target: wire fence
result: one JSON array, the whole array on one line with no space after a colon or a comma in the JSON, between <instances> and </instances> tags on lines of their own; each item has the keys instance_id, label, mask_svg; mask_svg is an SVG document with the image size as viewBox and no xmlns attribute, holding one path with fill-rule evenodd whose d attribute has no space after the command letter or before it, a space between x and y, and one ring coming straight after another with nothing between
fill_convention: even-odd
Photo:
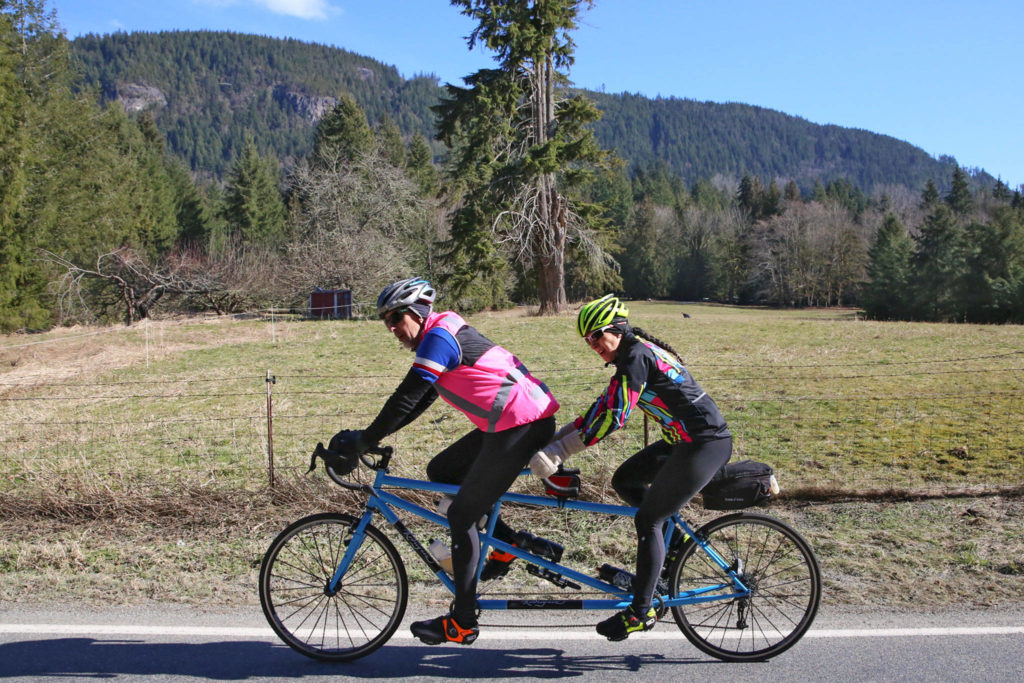
<instances>
[{"instance_id":1,"label":"wire fence","mask_svg":"<svg viewBox=\"0 0 1024 683\"><path fill-rule=\"evenodd\" d=\"M735 436L735 458L750 458L770 463L791 492L826 489L838 492L901 490L935 493L968 489L997 491L1024 482L1024 436L1020 424L1024 392L1024 352L1015 351L933 361L776 365L706 364L691 368L717 400ZM4 453L0 490L9 492L55 480L89 480L94 487L158 489L187 482L261 490L304 473L313 446L343 428L361 428L370 422L401 378L393 374L316 373L275 375L272 369L235 376L189 376L176 379L49 383L0 380L0 445ZM402 476L421 477L428 459L471 428L462 416L439 400L424 416L386 441L396 446L395 470ZM545 381L562 403L559 425L585 411L607 383L609 370L568 365L530 369ZM614 467L658 433L636 414L627 429L579 455L576 459L592 489L605 490Z\"/></svg>"}]
</instances>

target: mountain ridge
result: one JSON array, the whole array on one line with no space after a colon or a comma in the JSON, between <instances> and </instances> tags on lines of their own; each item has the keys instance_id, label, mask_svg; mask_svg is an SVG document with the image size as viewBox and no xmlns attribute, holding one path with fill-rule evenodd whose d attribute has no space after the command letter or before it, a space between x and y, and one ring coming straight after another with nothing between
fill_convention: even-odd
<instances>
[{"instance_id":1,"label":"mountain ridge","mask_svg":"<svg viewBox=\"0 0 1024 683\"><path fill-rule=\"evenodd\" d=\"M223 179L249 132L263 151L288 164L310 152L314 124L342 93L351 93L374 125L386 116L394 121L405 136L425 135L439 156L444 149L432 139L434 118L430 108L444 94L437 77L427 72L405 79L394 66L338 47L231 32L197 31L164 31L81 36L72 41L72 50L81 69L83 89L97 91L105 101L119 100L128 110L150 109L158 126L167 136L168 149L185 160L196 174ZM957 162L947 155L936 159L922 149L893 137L860 129L813 123L795 115L739 102L720 103L623 93L613 94L583 90L604 114L593 127L598 141L634 166L665 165L689 183L722 175L735 181L747 174L767 180L794 181L806 193L816 184L845 178L866 192L899 184L918 192L929 179L944 189ZM973 182L990 187L996 180L982 169L971 172Z\"/></svg>"}]
</instances>

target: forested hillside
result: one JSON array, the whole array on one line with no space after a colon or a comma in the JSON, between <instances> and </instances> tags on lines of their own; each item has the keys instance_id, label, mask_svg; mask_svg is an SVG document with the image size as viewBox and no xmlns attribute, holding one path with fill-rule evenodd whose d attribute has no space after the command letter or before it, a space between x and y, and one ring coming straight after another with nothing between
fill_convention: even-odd
<instances>
[{"instance_id":1,"label":"forested hillside","mask_svg":"<svg viewBox=\"0 0 1024 683\"><path fill-rule=\"evenodd\" d=\"M507 63L470 75L466 88L443 88L431 74L407 78L373 59L322 46L228 33L120 34L67 41L43 1L0 2L0 331L47 329L52 324L121 319L130 324L160 311L247 312L288 307L300 312L314 289L346 288L367 311L385 283L415 273L438 283L446 305L464 311L543 302L547 286L567 305L613 291L628 296L780 306L860 305L872 318L1024 323L1024 193L990 177L882 135L816 124L757 107L591 93L536 86L521 77L544 71ZM530 93L553 93L554 107L531 105L558 118L522 126ZM551 240L533 241L543 197ZM530 31L509 25L502 36L510 44ZM545 258L553 276L539 277Z\"/></svg>"},{"instance_id":2,"label":"forested hillside","mask_svg":"<svg viewBox=\"0 0 1024 683\"><path fill-rule=\"evenodd\" d=\"M332 107L343 92L351 94L373 123L390 116L406 138L417 133L433 138L434 116L430 109L443 94L436 76L418 74L406 80L396 69L373 59L328 46L224 32L163 32L79 37L71 46L82 69L84 87L98 88L106 100L120 99L129 109L149 109L167 135L169 150L185 159L194 171L222 178L239 152L247 131L261 150L286 162L309 153L311 132L316 120ZM634 166L662 163L688 183L721 175L737 181L744 175L795 182L806 193L816 184L846 178L867 194L879 186L903 185L917 192L932 178L943 192L956 162L949 158L937 160L919 148L893 138L861 130L814 124L800 118L753 106L587 92L604 115L594 128L598 142ZM995 179L980 171L972 177L976 184L991 187Z\"/></svg>"},{"instance_id":3,"label":"forested hillside","mask_svg":"<svg viewBox=\"0 0 1024 683\"><path fill-rule=\"evenodd\" d=\"M440 91L435 76L402 77L394 67L339 49L307 43L226 32L165 32L161 33L127 33L81 37L72 42L72 50L82 72L82 88L97 88L106 100L120 99L129 110L151 110L159 127L166 132L169 149L187 161L193 171L223 177L242 149L246 134L251 134L260 150L286 161L305 156L311 151L313 124L336 105L341 94L350 93L374 123L388 115L405 135L420 134L433 138L433 119L429 107L437 103Z\"/></svg>"},{"instance_id":4,"label":"forested hillside","mask_svg":"<svg viewBox=\"0 0 1024 683\"><path fill-rule=\"evenodd\" d=\"M670 98L651 99L640 95L588 93L605 115L595 129L600 142L634 164L663 163L690 183L719 174L732 178L750 175L771 179L792 180L806 193L818 182L824 183L843 178L869 193L879 186L900 185L920 190L928 179L947 178L957 165L954 158L934 159L921 149L891 137L862 130L815 124L794 116L759 107L735 103L722 104ZM984 173L976 173L975 181L990 187L995 179Z\"/></svg>"}]
</instances>

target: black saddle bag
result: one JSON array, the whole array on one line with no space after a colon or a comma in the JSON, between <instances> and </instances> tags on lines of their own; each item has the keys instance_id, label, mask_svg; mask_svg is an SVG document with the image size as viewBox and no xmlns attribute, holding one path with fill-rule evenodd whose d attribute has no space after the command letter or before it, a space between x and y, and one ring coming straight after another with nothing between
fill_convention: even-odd
<instances>
[{"instance_id":1,"label":"black saddle bag","mask_svg":"<svg viewBox=\"0 0 1024 683\"><path fill-rule=\"evenodd\" d=\"M774 487L777 492L777 485L773 487L773 468L765 463L749 460L743 460L732 463L728 463L719 470L701 492L705 509L713 510L734 510L750 507L770 498Z\"/></svg>"}]
</instances>

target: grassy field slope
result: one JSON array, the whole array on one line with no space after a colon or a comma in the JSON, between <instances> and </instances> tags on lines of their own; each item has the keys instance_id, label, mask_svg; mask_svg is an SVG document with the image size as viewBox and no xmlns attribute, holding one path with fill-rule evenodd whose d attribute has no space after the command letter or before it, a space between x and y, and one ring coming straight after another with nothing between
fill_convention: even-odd
<instances>
[{"instance_id":1,"label":"grassy field slope","mask_svg":"<svg viewBox=\"0 0 1024 683\"><path fill-rule=\"evenodd\" d=\"M351 504L320 475L303 476L311 447L343 427L360 428L370 421L412 361L377 321L320 322L257 318L150 321L136 328L70 329L0 339L0 520L0 601L76 599L120 603L154 600L254 603L259 558L275 532L297 516ZM939 605L958 601L976 605L1024 602L1024 534L1021 523L1024 452L1019 408L1024 387L1024 327L866 322L851 311L781 311L651 302L632 304L631 320L676 346L699 383L717 400L737 437L736 458L752 457L775 466L784 494L766 510L795 524L815 546L826 578L826 600L854 604ZM537 318L520 309L470 319L487 336L512 349L561 401L560 424L585 410L604 387L611 373L573 333L573 317ZM565 542L573 562L632 564L632 527L572 513L526 510L509 512L514 524ZM397 474L418 477L432 454L470 428L464 417L440 403L394 438ZM655 434L637 414L627 429L577 457L588 499L613 501L608 482L616 465ZM534 580L519 569L500 588L528 586ZM268 459L268 392L273 424L273 470ZM693 519L709 519L712 514L690 505Z\"/></svg>"}]
</instances>

